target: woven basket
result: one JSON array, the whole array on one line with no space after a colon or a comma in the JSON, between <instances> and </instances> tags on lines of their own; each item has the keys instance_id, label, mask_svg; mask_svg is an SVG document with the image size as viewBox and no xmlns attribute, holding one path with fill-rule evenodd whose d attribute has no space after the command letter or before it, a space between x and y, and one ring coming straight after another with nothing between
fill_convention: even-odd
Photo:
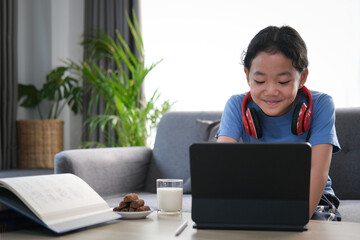
<instances>
[{"instance_id":1,"label":"woven basket","mask_svg":"<svg viewBox=\"0 0 360 240\"><path fill-rule=\"evenodd\" d=\"M55 154L63 150L63 130L64 122L59 120L52 120L21 120L17 121L17 131L19 151L18 160L18 164L19 168L54 168L54 158Z\"/></svg>"}]
</instances>

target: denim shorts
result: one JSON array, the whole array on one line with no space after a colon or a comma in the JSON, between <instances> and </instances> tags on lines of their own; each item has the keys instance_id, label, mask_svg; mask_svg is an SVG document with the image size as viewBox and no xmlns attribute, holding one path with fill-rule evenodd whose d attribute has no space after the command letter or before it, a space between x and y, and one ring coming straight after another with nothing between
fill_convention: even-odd
<instances>
[{"instance_id":1,"label":"denim shorts","mask_svg":"<svg viewBox=\"0 0 360 240\"><path fill-rule=\"evenodd\" d=\"M338 210L338 207L340 203L340 200L334 195L326 193L322 195L321 199L312 217L310 218L313 220L334 221L341 221L341 215Z\"/></svg>"}]
</instances>

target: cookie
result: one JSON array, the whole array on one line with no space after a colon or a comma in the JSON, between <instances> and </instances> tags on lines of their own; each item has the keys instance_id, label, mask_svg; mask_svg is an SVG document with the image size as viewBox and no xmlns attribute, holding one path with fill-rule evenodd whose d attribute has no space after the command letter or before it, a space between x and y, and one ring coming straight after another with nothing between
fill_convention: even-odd
<instances>
[{"instance_id":1,"label":"cookie","mask_svg":"<svg viewBox=\"0 0 360 240\"><path fill-rule=\"evenodd\" d=\"M125 202L130 202L134 201L138 199L138 195L135 193L130 193L126 195L125 196L123 200Z\"/></svg>"},{"instance_id":2,"label":"cookie","mask_svg":"<svg viewBox=\"0 0 360 240\"><path fill-rule=\"evenodd\" d=\"M144 206L144 200L140 199L136 199L138 200L135 200L130 203L130 207L137 209L138 208L142 206Z\"/></svg>"},{"instance_id":3,"label":"cookie","mask_svg":"<svg viewBox=\"0 0 360 240\"><path fill-rule=\"evenodd\" d=\"M138 212L143 211L150 211L151 210L149 206L142 206L138 208L137 209L136 211Z\"/></svg>"}]
</instances>

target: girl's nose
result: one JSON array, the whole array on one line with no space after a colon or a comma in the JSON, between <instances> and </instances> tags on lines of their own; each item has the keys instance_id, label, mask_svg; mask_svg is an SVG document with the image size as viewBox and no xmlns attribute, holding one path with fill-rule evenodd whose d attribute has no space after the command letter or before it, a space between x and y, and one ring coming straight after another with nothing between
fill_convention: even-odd
<instances>
[{"instance_id":1,"label":"girl's nose","mask_svg":"<svg viewBox=\"0 0 360 240\"><path fill-rule=\"evenodd\" d=\"M274 84L267 84L266 89L266 93L269 95L277 95L279 92L277 86Z\"/></svg>"}]
</instances>

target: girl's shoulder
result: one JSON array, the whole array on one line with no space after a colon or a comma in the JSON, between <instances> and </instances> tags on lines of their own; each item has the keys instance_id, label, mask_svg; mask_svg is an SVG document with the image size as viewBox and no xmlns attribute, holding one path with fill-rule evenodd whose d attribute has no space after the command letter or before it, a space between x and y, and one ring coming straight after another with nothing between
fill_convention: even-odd
<instances>
[{"instance_id":1,"label":"girl's shoulder","mask_svg":"<svg viewBox=\"0 0 360 240\"><path fill-rule=\"evenodd\" d=\"M311 92L313 102L317 102L321 101L321 102L325 101L329 102L333 102L333 100L331 96L329 94L313 90L310 90L310 94Z\"/></svg>"},{"instance_id":2,"label":"girl's shoulder","mask_svg":"<svg viewBox=\"0 0 360 240\"><path fill-rule=\"evenodd\" d=\"M313 108L317 109L330 108L334 109L334 104L333 99L330 95L322 92L311 90L310 91L312 96L312 100Z\"/></svg>"},{"instance_id":3,"label":"girl's shoulder","mask_svg":"<svg viewBox=\"0 0 360 240\"><path fill-rule=\"evenodd\" d=\"M242 105L243 100L245 97L247 93L240 93L242 94L237 94L233 95L228 99L227 104L229 106L235 106L237 107Z\"/></svg>"},{"instance_id":4,"label":"girl's shoulder","mask_svg":"<svg viewBox=\"0 0 360 240\"><path fill-rule=\"evenodd\" d=\"M230 102L230 100L233 101L238 101L242 102L242 101L245 97L247 93L247 92L243 93L237 94L232 95L229 99Z\"/></svg>"}]
</instances>

